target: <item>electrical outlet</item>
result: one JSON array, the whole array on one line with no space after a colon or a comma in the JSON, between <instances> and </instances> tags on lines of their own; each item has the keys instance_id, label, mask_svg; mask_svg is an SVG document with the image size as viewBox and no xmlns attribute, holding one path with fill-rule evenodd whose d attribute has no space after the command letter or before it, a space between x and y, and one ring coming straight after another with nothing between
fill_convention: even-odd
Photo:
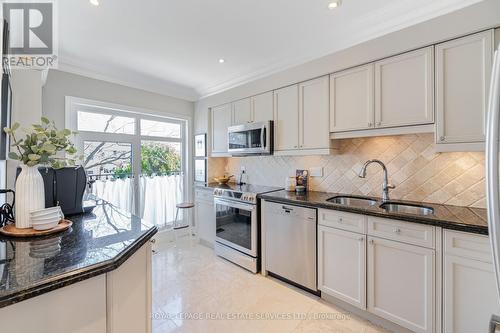
<instances>
[{"instance_id":1,"label":"electrical outlet","mask_svg":"<svg viewBox=\"0 0 500 333\"><path fill-rule=\"evenodd\" d=\"M323 175L323 168L321 167L313 167L309 169L309 173L311 177L322 177Z\"/></svg>"}]
</instances>

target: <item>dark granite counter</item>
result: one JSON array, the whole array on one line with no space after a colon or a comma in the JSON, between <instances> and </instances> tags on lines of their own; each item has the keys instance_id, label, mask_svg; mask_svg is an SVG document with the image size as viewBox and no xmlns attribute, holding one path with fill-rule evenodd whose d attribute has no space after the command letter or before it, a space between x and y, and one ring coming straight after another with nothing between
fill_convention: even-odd
<instances>
[{"instance_id":1,"label":"dark granite counter","mask_svg":"<svg viewBox=\"0 0 500 333\"><path fill-rule=\"evenodd\" d=\"M432 207L434 211L433 215L419 216L410 214L389 212L382 209L377 205L368 207L364 206L349 206L331 203L325 200L342 194L337 193L315 192L308 192L304 195L298 195L294 192L280 191L261 195L260 198L273 202L293 204L307 207L322 208L363 214L373 216L389 218L411 222L427 224L449 229L488 235L487 214L486 209L435 204L405 201L391 200L391 202L404 202ZM381 198L373 198L380 202Z\"/></svg>"},{"instance_id":2,"label":"dark granite counter","mask_svg":"<svg viewBox=\"0 0 500 333\"><path fill-rule=\"evenodd\" d=\"M66 217L74 223L69 230L52 236L24 239L0 237L0 308L108 272L117 268L150 239L157 231L157 227L148 224L139 218L124 212L109 204L98 204L92 213Z\"/></svg>"}]
</instances>

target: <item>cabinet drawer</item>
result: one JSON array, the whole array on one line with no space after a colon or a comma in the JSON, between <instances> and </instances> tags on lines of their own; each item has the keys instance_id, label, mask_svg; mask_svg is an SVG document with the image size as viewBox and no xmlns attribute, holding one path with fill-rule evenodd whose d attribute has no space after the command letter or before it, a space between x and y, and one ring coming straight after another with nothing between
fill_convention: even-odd
<instances>
[{"instance_id":1,"label":"cabinet drawer","mask_svg":"<svg viewBox=\"0 0 500 333\"><path fill-rule=\"evenodd\" d=\"M366 234L366 218L364 215L349 213L338 211L333 210L319 209L319 217L318 224L321 225L359 233Z\"/></svg>"},{"instance_id":2,"label":"cabinet drawer","mask_svg":"<svg viewBox=\"0 0 500 333\"><path fill-rule=\"evenodd\" d=\"M488 236L479 235L456 231L444 230L444 249L445 253L471 259L484 261L490 263L492 262L490 245Z\"/></svg>"},{"instance_id":3,"label":"cabinet drawer","mask_svg":"<svg viewBox=\"0 0 500 333\"><path fill-rule=\"evenodd\" d=\"M383 238L390 239L405 243L417 245L430 248L435 248L435 227L433 226L424 225L408 222L399 221L390 219L373 217L368 217L368 235L377 236Z\"/></svg>"},{"instance_id":4,"label":"cabinet drawer","mask_svg":"<svg viewBox=\"0 0 500 333\"><path fill-rule=\"evenodd\" d=\"M196 189L195 192L195 200L198 201L208 201L212 202L213 200L213 191L210 189Z\"/></svg>"}]
</instances>

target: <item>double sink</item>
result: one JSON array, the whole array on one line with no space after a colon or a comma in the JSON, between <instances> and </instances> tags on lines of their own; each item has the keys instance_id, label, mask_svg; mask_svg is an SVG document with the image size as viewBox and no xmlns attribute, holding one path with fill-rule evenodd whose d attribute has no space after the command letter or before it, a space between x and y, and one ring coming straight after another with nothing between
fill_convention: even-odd
<instances>
[{"instance_id":1,"label":"double sink","mask_svg":"<svg viewBox=\"0 0 500 333\"><path fill-rule=\"evenodd\" d=\"M389 213L401 213L414 215L421 216L426 216L434 214L434 209L431 207L416 204L397 202L389 201L383 202L379 205L379 201L369 197L357 196L336 196L326 200L329 202L340 205L359 207L370 207L377 206L382 209Z\"/></svg>"}]
</instances>

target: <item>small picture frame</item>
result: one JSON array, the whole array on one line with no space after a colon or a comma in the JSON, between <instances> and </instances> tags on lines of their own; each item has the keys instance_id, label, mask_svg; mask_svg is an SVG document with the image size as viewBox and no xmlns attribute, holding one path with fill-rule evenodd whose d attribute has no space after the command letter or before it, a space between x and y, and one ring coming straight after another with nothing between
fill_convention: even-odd
<instances>
[{"instance_id":1,"label":"small picture frame","mask_svg":"<svg viewBox=\"0 0 500 333\"><path fill-rule=\"evenodd\" d=\"M207 180L207 160L205 159L196 159L194 164L195 172L195 182L202 183L206 184Z\"/></svg>"},{"instance_id":2,"label":"small picture frame","mask_svg":"<svg viewBox=\"0 0 500 333\"><path fill-rule=\"evenodd\" d=\"M195 143L195 157L207 157L206 133L203 134L201 134L195 135L194 139Z\"/></svg>"}]
</instances>

